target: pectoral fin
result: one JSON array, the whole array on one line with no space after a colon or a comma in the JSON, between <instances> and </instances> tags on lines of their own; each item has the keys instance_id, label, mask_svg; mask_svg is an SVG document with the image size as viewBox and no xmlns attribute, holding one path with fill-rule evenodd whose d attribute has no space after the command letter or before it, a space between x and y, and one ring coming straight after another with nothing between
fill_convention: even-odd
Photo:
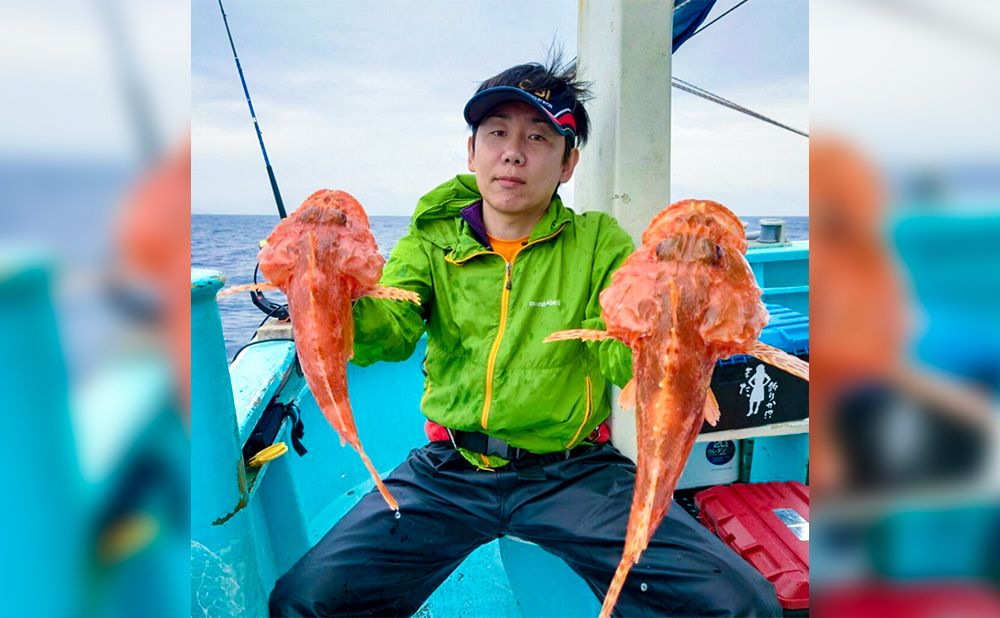
<instances>
[{"instance_id":1,"label":"pectoral fin","mask_svg":"<svg viewBox=\"0 0 1000 618\"><path fill-rule=\"evenodd\" d=\"M631 378L623 388L619 396L618 403L621 408L627 408L631 409L636 407L636 390L635 379Z\"/></svg>"},{"instance_id":2,"label":"pectoral fin","mask_svg":"<svg viewBox=\"0 0 1000 618\"><path fill-rule=\"evenodd\" d=\"M766 363L774 366L800 378L807 381L809 380L809 366L808 362L804 361L781 350L758 341L747 353Z\"/></svg>"},{"instance_id":3,"label":"pectoral fin","mask_svg":"<svg viewBox=\"0 0 1000 618\"><path fill-rule=\"evenodd\" d=\"M591 329L574 329L570 330L558 331L545 338L544 342L562 341L569 340L574 340L595 341L616 338L606 331L595 330Z\"/></svg>"},{"instance_id":4,"label":"pectoral fin","mask_svg":"<svg viewBox=\"0 0 1000 618\"><path fill-rule=\"evenodd\" d=\"M711 388L708 388L704 409L705 420L713 427L717 425L721 415L717 400Z\"/></svg>"},{"instance_id":5,"label":"pectoral fin","mask_svg":"<svg viewBox=\"0 0 1000 618\"><path fill-rule=\"evenodd\" d=\"M420 306L420 296L414 292L393 287L378 286L364 295L368 297L402 301L410 301Z\"/></svg>"},{"instance_id":6,"label":"pectoral fin","mask_svg":"<svg viewBox=\"0 0 1000 618\"><path fill-rule=\"evenodd\" d=\"M252 291L258 291L258 292L279 290L278 286L270 283L254 283L230 287L219 292L216 297L219 298L223 298L234 295L238 293Z\"/></svg>"}]
</instances>

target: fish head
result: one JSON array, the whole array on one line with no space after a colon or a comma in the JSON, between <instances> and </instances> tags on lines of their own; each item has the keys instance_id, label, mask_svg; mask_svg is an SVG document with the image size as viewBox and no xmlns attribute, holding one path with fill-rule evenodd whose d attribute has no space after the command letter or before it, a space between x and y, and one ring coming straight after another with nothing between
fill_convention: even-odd
<instances>
[{"instance_id":1,"label":"fish head","mask_svg":"<svg viewBox=\"0 0 1000 618\"><path fill-rule=\"evenodd\" d=\"M722 204L707 200L686 199L673 203L655 216L643 234L642 239L643 246L655 246L666 240L684 235L696 237L729 247L741 254L745 253L747 246L743 226L738 217ZM700 259L707 256L700 250L704 247L692 247L693 250L669 255L678 259Z\"/></svg>"},{"instance_id":2,"label":"fish head","mask_svg":"<svg viewBox=\"0 0 1000 618\"><path fill-rule=\"evenodd\" d=\"M283 287L295 269L319 265L325 269L332 269L355 284L360 290L375 287L380 277L384 260L379 253L366 213L360 203L348 192L324 189L315 192L307 198L297 210L279 224L268 238L266 246L260 252L261 269L272 283Z\"/></svg>"},{"instance_id":3,"label":"fish head","mask_svg":"<svg viewBox=\"0 0 1000 618\"><path fill-rule=\"evenodd\" d=\"M761 301L761 291L745 258L746 242L742 222L722 204L704 200L684 200L673 204L656 215L642 237L642 245L613 276L612 285L601 296L605 320L612 331L624 332L626 341L669 330L676 321L682 321L685 335L697 336L698 341L688 338L687 342L703 344L713 355L728 356L753 344L767 320L767 313Z\"/></svg>"}]
</instances>

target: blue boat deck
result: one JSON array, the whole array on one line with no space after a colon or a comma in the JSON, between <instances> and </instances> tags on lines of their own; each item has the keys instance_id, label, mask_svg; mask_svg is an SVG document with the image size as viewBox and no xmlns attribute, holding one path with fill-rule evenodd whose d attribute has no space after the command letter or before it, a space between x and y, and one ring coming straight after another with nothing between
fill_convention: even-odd
<instances>
[{"instance_id":1,"label":"blue boat deck","mask_svg":"<svg viewBox=\"0 0 1000 618\"><path fill-rule=\"evenodd\" d=\"M277 395L280 401L293 401L298 405L306 431L304 441L309 451L303 458L291 452L263 467L250 481L248 510L253 521L257 570L264 590L269 590L277 576L292 566L301 554L320 539L359 498L375 486L353 449L339 444L296 369L293 343L281 340L259 343L244 349L230 367L241 444L248 437L268 402ZM417 406L423 387L419 364L425 342L421 342L411 361L364 368L348 366L349 388L359 433L370 457L383 476L399 463L408 450L426 443ZM491 542L474 551L417 613L421 616L521 616L503 565L499 542ZM290 442L288 423L277 439ZM244 599L251 614L255 605Z\"/></svg>"}]
</instances>

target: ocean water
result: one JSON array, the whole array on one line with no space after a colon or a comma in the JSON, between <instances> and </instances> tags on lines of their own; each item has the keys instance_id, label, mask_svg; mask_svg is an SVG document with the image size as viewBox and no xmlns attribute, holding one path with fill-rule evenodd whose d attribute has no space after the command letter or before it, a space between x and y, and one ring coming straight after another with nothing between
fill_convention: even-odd
<instances>
[{"instance_id":1,"label":"ocean water","mask_svg":"<svg viewBox=\"0 0 1000 618\"><path fill-rule=\"evenodd\" d=\"M221 271L226 277L228 286L252 282L260 240L266 238L279 220L278 216L230 215L192 215L191 252L191 266ZM251 303L248 294L235 296L219 302L227 353L231 359L237 350L251 338L266 316ZM372 216L370 222L382 256L387 257L400 238L407 232L409 217ZM808 239L808 217L781 217L785 222L789 240ZM742 217L749 225L751 231L758 229L760 217ZM284 299L279 293L267 293L268 299Z\"/></svg>"},{"instance_id":2,"label":"ocean water","mask_svg":"<svg viewBox=\"0 0 1000 618\"><path fill-rule=\"evenodd\" d=\"M272 216L238 215L191 215L191 266L197 268L206 268L220 271L226 276L226 287L252 282L260 241L266 238L280 220L276 213ZM267 316L253 305L248 294L241 294L219 301L227 353L230 359L241 346L251 339L256 329ZM409 224L409 217L374 216L369 219L381 253L387 259L393 247L406 232ZM277 292L267 292L268 299L284 303L284 296Z\"/></svg>"}]
</instances>

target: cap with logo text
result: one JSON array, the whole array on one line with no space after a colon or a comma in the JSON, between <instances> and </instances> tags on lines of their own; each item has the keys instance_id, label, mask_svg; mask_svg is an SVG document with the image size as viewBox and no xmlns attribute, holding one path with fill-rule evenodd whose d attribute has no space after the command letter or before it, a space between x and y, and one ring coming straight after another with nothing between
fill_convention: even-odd
<instances>
[{"instance_id":1,"label":"cap with logo text","mask_svg":"<svg viewBox=\"0 0 1000 618\"><path fill-rule=\"evenodd\" d=\"M475 94L467 103L464 110L464 118L470 126L477 126L490 110L503 103L514 101L526 102L539 110L560 134L575 140L577 127L575 118L573 114L574 100L565 94L554 94L550 89L530 90L509 86L499 86L486 89Z\"/></svg>"}]
</instances>

